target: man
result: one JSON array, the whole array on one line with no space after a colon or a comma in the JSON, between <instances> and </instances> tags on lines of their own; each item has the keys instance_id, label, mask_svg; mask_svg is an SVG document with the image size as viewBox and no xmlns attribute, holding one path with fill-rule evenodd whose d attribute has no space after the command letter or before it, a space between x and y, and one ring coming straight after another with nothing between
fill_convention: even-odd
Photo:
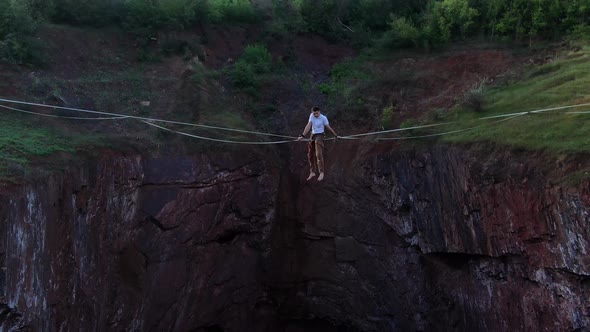
<instances>
[{"instance_id":1,"label":"man","mask_svg":"<svg viewBox=\"0 0 590 332\"><path fill-rule=\"evenodd\" d=\"M320 172L317 181L322 181L324 177L324 167L323 150L324 144L323 140L325 135L325 127L337 138L340 138L329 125L327 117L321 114L319 107L315 106L311 110L309 120L304 130L302 135L299 136L298 140L300 140L306 136L311 128L312 134L308 148L308 158L310 166L310 174L307 179L308 181L316 176L316 171Z\"/></svg>"}]
</instances>

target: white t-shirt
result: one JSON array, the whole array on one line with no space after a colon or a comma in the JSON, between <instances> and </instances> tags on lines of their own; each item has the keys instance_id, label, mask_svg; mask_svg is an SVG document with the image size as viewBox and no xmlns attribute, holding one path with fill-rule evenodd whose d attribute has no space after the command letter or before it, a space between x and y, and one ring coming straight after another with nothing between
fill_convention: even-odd
<instances>
[{"instance_id":1,"label":"white t-shirt","mask_svg":"<svg viewBox=\"0 0 590 332\"><path fill-rule=\"evenodd\" d=\"M318 117L317 118L311 113L308 121L312 123L312 134L319 134L324 133L325 126L328 126L329 124L327 117L322 114Z\"/></svg>"}]
</instances>

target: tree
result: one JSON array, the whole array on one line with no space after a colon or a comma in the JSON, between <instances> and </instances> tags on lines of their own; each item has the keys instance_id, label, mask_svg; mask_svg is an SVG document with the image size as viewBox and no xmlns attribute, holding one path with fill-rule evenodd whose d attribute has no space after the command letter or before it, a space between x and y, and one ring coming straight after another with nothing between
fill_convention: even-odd
<instances>
[{"instance_id":1,"label":"tree","mask_svg":"<svg viewBox=\"0 0 590 332\"><path fill-rule=\"evenodd\" d=\"M505 35L513 35L513 40L518 40L527 35L527 18L530 18L530 4L529 0L511 0L504 13L496 26L497 31Z\"/></svg>"},{"instance_id":2,"label":"tree","mask_svg":"<svg viewBox=\"0 0 590 332\"><path fill-rule=\"evenodd\" d=\"M454 32L458 29L462 39L464 39L474 24L474 20L480 13L475 9L470 7L468 0L444 0L442 3L442 14L445 19L445 23L448 24L448 30Z\"/></svg>"}]
</instances>

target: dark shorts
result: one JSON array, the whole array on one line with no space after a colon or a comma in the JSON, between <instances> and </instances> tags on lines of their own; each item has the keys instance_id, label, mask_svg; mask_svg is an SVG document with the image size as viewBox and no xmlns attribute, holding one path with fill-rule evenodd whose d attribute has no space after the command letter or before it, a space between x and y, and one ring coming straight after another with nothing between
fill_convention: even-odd
<instances>
[{"instance_id":1,"label":"dark shorts","mask_svg":"<svg viewBox=\"0 0 590 332\"><path fill-rule=\"evenodd\" d=\"M311 140L315 140L314 141L319 139L322 140L324 139L325 133L320 133L318 134L312 134Z\"/></svg>"}]
</instances>

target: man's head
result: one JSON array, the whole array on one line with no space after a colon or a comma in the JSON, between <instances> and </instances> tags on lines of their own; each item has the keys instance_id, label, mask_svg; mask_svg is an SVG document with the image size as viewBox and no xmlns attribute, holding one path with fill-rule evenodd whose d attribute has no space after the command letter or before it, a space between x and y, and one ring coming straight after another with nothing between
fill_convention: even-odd
<instances>
[{"instance_id":1,"label":"man's head","mask_svg":"<svg viewBox=\"0 0 590 332\"><path fill-rule=\"evenodd\" d=\"M316 118L320 116L320 108L317 106L313 106L311 109L311 110L313 114Z\"/></svg>"}]
</instances>

